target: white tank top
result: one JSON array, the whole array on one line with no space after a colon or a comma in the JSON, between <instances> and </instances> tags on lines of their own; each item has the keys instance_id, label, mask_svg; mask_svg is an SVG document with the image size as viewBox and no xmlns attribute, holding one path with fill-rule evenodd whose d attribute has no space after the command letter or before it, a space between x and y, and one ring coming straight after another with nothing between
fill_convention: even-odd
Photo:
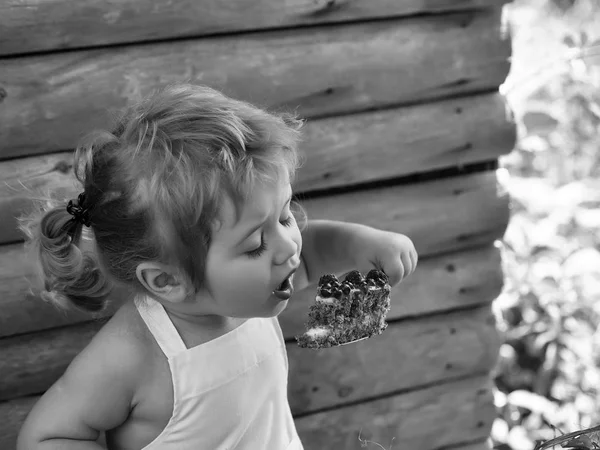
<instances>
[{"instance_id":1,"label":"white tank top","mask_svg":"<svg viewBox=\"0 0 600 450\"><path fill-rule=\"evenodd\" d=\"M136 306L142 318L167 358L171 372L174 391L174 409L169 422L157 438L142 450L304 450L297 433L287 397L288 363L284 338L277 318L254 318L248 320L234 330L204 344L188 349L161 304L147 296L144 303L136 301Z\"/></svg>"}]
</instances>

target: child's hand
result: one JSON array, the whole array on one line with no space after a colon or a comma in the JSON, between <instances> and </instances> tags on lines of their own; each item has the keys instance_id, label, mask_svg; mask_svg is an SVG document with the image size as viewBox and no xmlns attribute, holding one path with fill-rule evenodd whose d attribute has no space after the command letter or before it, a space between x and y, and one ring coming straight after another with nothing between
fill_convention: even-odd
<instances>
[{"instance_id":1,"label":"child's hand","mask_svg":"<svg viewBox=\"0 0 600 450\"><path fill-rule=\"evenodd\" d=\"M417 265L418 257L416 250L412 241L406 236L402 234L381 230L371 228L364 233L360 233L355 242L354 253L355 251L356 268L363 273L368 271L374 268L383 271L388 276L390 285L392 287L401 282L404 278L413 273Z\"/></svg>"}]
</instances>

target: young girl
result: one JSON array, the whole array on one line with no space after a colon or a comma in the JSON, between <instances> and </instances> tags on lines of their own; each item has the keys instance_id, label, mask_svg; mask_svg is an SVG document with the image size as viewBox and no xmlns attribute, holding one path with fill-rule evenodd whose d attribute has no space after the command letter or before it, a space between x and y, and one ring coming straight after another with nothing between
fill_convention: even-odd
<instances>
[{"instance_id":1,"label":"young girl","mask_svg":"<svg viewBox=\"0 0 600 450\"><path fill-rule=\"evenodd\" d=\"M22 228L29 238L28 246L37 253L46 290L40 296L62 307L74 307L95 313L104 310L116 286L132 293L55 384L39 400L24 423L18 439L18 450L53 449L100 449L98 435L105 430L108 449L181 450L302 449L287 399L288 360L278 319L294 290L308 286L306 260L316 260L314 242L304 252L302 235L292 209L292 182L301 164L297 149L301 122L290 115L271 114L206 87L174 84L127 110L112 132L97 132L75 151L75 172L84 189L77 199L23 219ZM415 253L404 262L403 274L411 273L417 263ZM380 247L390 249L389 241Z\"/></svg>"},{"instance_id":2,"label":"young girl","mask_svg":"<svg viewBox=\"0 0 600 450\"><path fill-rule=\"evenodd\" d=\"M203 86L180 85L169 87L128 110L113 132L98 132L75 151L76 178L84 185L78 199L27 219L22 225L39 256L46 289L42 297L64 307L71 305L93 313L104 309L114 286L130 287L136 297L123 305L33 408L19 434L18 449L98 449L99 432L104 431L110 449L211 450L224 449L302 449L287 400L287 363L285 345L276 316L286 307L291 290L276 290L301 264L302 238L295 218L290 209L291 185L300 160L297 150L301 122L289 116L271 114ZM83 252L82 228L89 226L96 252Z\"/></svg>"}]
</instances>

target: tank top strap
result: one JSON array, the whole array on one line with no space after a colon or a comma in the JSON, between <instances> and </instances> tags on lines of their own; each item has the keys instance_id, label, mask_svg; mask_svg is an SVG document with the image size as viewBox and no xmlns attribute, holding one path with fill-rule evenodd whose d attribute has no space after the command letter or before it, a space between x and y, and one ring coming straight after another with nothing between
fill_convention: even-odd
<instances>
[{"instance_id":1,"label":"tank top strap","mask_svg":"<svg viewBox=\"0 0 600 450\"><path fill-rule=\"evenodd\" d=\"M147 296L137 297L134 301L136 308L159 346L167 358L170 359L175 355L187 349L184 343L161 303Z\"/></svg>"}]
</instances>

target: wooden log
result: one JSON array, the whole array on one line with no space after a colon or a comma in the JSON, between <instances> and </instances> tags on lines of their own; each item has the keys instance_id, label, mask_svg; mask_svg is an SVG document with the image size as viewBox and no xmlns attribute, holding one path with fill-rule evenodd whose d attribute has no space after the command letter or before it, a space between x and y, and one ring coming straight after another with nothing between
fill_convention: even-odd
<instances>
[{"instance_id":1,"label":"wooden log","mask_svg":"<svg viewBox=\"0 0 600 450\"><path fill-rule=\"evenodd\" d=\"M489 438L484 441L475 442L470 444L454 446L448 448L448 450L492 450L493 444Z\"/></svg>"},{"instance_id":2,"label":"wooden log","mask_svg":"<svg viewBox=\"0 0 600 450\"><path fill-rule=\"evenodd\" d=\"M368 397L378 397L401 390L412 390L417 387L441 382L475 373L482 373L492 369L497 357L500 341L489 305L473 310L460 311L391 323L382 335L348 346L334 348L327 351L306 351L292 342L287 345L290 368L290 404L296 413L303 414L339 406L344 403L355 402Z\"/></svg>"},{"instance_id":3,"label":"wooden log","mask_svg":"<svg viewBox=\"0 0 600 450\"><path fill-rule=\"evenodd\" d=\"M407 319L425 315L437 314L490 303L501 293L504 282L500 250L493 245L488 245L483 247L419 259L417 270L400 284L392 289L391 298L391 308L388 316L389 320ZM309 307L314 301L316 286L311 287L295 294L294 298L280 317L282 327L288 338L304 331L302 318L308 314Z\"/></svg>"},{"instance_id":4,"label":"wooden log","mask_svg":"<svg viewBox=\"0 0 600 450\"><path fill-rule=\"evenodd\" d=\"M0 244L10 243L22 241L24 237L18 227L18 217L25 213L30 212L33 208L32 196L52 194L58 198L66 197L79 191L81 187L73 175L73 152L66 152L57 154L43 155L0 162L0 203Z\"/></svg>"},{"instance_id":5,"label":"wooden log","mask_svg":"<svg viewBox=\"0 0 600 450\"><path fill-rule=\"evenodd\" d=\"M297 194L405 176L450 167L461 167L468 164L494 160L511 151L516 140L516 128L504 118L503 100L499 94L486 94L397 109L310 121L306 124L301 152L306 156L306 163L298 172L295 188ZM57 195L76 195L79 189L72 173L72 152L16 159L0 162L0 221L0 244L22 241L15 218L31 208L31 193L55 191Z\"/></svg>"},{"instance_id":6,"label":"wooden log","mask_svg":"<svg viewBox=\"0 0 600 450\"><path fill-rule=\"evenodd\" d=\"M282 324L284 334L289 341L287 345L293 383L293 405L298 414L334 406L341 402L353 401L369 395L378 395L400 389L408 389L425 384L491 369L496 359L499 344L494 321L487 305L473 311L462 311L391 323L385 333L363 342L326 351L307 351L298 347L291 329L304 331L303 324L307 316L292 316L287 313L288 321ZM43 392L60 377L75 356L86 346L101 327L104 321L96 321L74 326L0 339L0 371L3 375L0 387L0 401ZM352 372L344 373L349 365L353 367ZM399 368L398 361L403 361Z\"/></svg>"},{"instance_id":7,"label":"wooden log","mask_svg":"<svg viewBox=\"0 0 600 450\"><path fill-rule=\"evenodd\" d=\"M445 448L444 450L492 450L492 444L490 440L486 439L487 440L482 440L465 444L459 444L450 446Z\"/></svg>"},{"instance_id":8,"label":"wooden log","mask_svg":"<svg viewBox=\"0 0 600 450\"><path fill-rule=\"evenodd\" d=\"M484 443L462 446L461 442L487 439L495 416L492 387L488 377L484 375L437 385L419 390L394 394L378 399L306 416L295 416L296 425L305 450L334 449L359 449L362 441L368 440L387 446L391 441L395 450L409 449L430 450L442 448L451 448L469 450L488 450ZM0 449L14 450L17 435L22 423L39 397L22 397L18 399L0 403L0 416L7 419L0 421Z\"/></svg>"},{"instance_id":9,"label":"wooden log","mask_svg":"<svg viewBox=\"0 0 600 450\"><path fill-rule=\"evenodd\" d=\"M392 306L389 316L391 320L442 312L488 302L499 294L503 285L503 278L500 252L493 245L464 251L449 253L434 257L421 257L417 271L398 286L392 290ZM90 321L92 316L81 313L62 313L39 299L23 292L21 298L12 296L12 301L6 301L6 291L0 310L0 337L15 335ZM302 330L302 322L297 318L306 316L310 303L314 300L315 286L295 294L294 300L281 317L283 328L289 330L289 338ZM113 315L117 305L98 317L103 318Z\"/></svg>"},{"instance_id":10,"label":"wooden log","mask_svg":"<svg viewBox=\"0 0 600 450\"><path fill-rule=\"evenodd\" d=\"M113 112L166 82L189 80L213 86L234 97L250 101L273 110L293 110L303 117L312 118L429 101L436 99L494 90L504 81L509 69L510 43L499 38L499 9L444 15L306 29L298 29L248 34L242 39L235 36L87 50L6 59L0 62L0 88L4 92L0 107L0 159L72 148L80 136L94 128L108 126Z\"/></svg>"},{"instance_id":11,"label":"wooden log","mask_svg":"<svg viewBox=\"0 0 600 450\"><path fill-rule=\"evenodd\" d=\"M437 14L455 11L465 11L495 6L508 0L461 0L432 2L425 0L405 0L401 2L390 0L336 1L332 2L308 0L255 0L251 2L236 0L225 2L215 0L176 2L165 0L123 0L116 2L85 0L74 2L63 0L46 0L42 2L4 2L0 4L0 55L7 55L54 50L58 50L186 37L194 37L234 32L289 27L411 16L417 14Z\"/></svg>"},{"instance_id":12,"label":"wooden log","mask_svg":"<svg viewBox=\"0 0 600 450\"><path fill-rule=\"evenodd\" d=\"M27 416L35 404L39 400L39 396L32 396L28 397L23 397L6 402L0 402L0 447L4 450L16 450L16 443L18 434L21 427Z\"/></svg>"},{"instance_id":13,"label":"wooden log","mask_svg":"<svg viewBox=\"0 0 600 450\"><path fill-rule=\"evenodd\" d=\"M360 449L359 434L362 441L366 440L376 442L388 449L393 441L393 449L410 449L429 450L445 448L462 442L487 438L496 414L493 399L491 382L484 376L434 386L430 388L389 397L307 416L296 419L296 425L305 450L332 449Z\"/></svg>"},{"instance_id":14,"label":"wooden log","mask_svg":"<svg viewBox=\"0 0 600 450\"><path fill-rule=\"evenodd\" d=\"M0 386L0 400L41 393L48 389L62 374L72 359L91 341L93 337L103 325L103 321L95 321L69 327L52 329L48 331L22 335L16 337L0 339L0 354L5 360L1 363L2 382Z\"/></svg>"},{"instance_id":15,"label":"wooden log","mask_svg":"<svg viewBox=\"0 0 600 450\"><path fill-rule=\"evenodd\" d=\"M390 318L403 318L445 311L486 302L500 294L503 282L500 253L493 245L459 252L449 253L434 257L420 257L418 270L392 291L392 308L390 312ZM70 312L66 313L60 312L50 305L42 302L40 298L27 293L25 282L21 279L22 285L7 279L6 285L21 290L19 295L8 296L11 291L1 289L4 283L0 283L0 305L0 337L15 335L89 321L93 318L87 314ZM308 305L314 300L315 286L295 294L295 300L288 307L289 317L302 317L308 312ZM285 327L290 327L292 336L301 330L299 320L289 320L287 312L280 317ZM114 306L98 317L108 317L113 314L118 304Z\"/></svg>"},{"instance_id":16,"label":"wooden log","mask_svg":"<svg viewBox=\"0 0 600 450\"><path fill-rule=\"evenodd\" d=\"M438 254L476 247L487 244L503 236L509 219L508 196L502 192L498 192L495 172L488 172L421 183L366 190L312 199L302 202L308 217L314 219L324 218L365 224L382 229L404 233L411 237L421 258ZM36 297L28 294L30 290L39 288L35 281L31 261L26 258L22 244L0 246L0 335L8 335L56 326L58 315L51 313L51 307L44 308Z\"/></svg>"}]
</instances>

